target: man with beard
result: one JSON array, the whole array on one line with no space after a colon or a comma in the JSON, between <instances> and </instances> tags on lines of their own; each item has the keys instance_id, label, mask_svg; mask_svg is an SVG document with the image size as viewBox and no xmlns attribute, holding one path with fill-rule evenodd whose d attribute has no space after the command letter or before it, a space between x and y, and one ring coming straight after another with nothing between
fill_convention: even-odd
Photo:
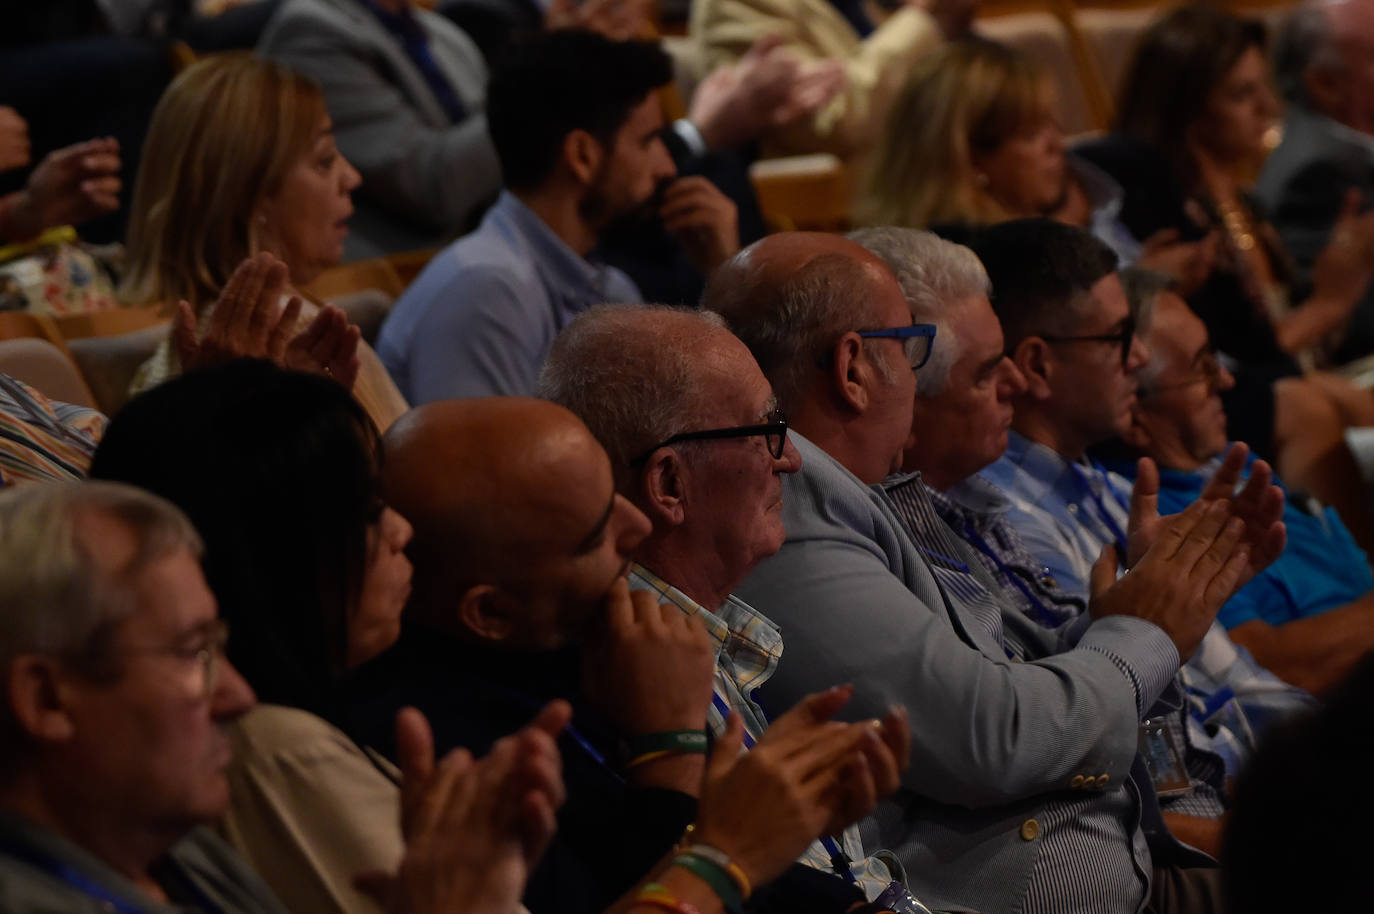
<instances>
[{"instance_id":1,"label":"man with beard","mask_svg":"<svg viewBox=\"0 0 1374 914\"><path fill-rule=\"evenodd\" d=\"M660 135L664 123L655 90L672 80L671 61L655 44L611 41L593 34L557 30L527 45L494 77L488 95L488 123L507 187L477 230L440 253L401 299L382 330L377 351L401 390L413 404L454 397L533 394L542 361L559 329L595 302L641 302L639 290L623 272L587 259L603 234L614 225L658 215L704 274L733 254L738 246L735 206L703 177L679 178Z\"/></svg>"}]
</instances>

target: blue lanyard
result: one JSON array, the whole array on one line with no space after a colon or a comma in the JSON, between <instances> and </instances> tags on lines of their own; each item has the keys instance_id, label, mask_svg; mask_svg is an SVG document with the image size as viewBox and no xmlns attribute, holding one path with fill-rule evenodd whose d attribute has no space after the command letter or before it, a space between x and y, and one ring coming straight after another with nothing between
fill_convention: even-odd
<instances>
[{"instance_id":1,"label":"blue lanyard","mask_svg":"<svg viewBox=\"0 0 1374 914\"><path fill-rule=\"evenodd\" d=\"M830 857L831 864L836 874L841 876L851 883L857 884L857 880L849 866L850 859L843 851L834 839L827 835L822 835L819 840L826 852ZM723 697L713 690L712 703L716 710L721 714L723 719L729 716L731 709ZM756 743L746 729L743 733L743 743L746 749L752 749Z\"/></svg>"},{"instance_id":2,"label":"blue lanyard","mask_svg":"<svg viewBox=\"0 0 1374 914\"><path fill-rule=\"evenodd\" d=\"M964 529L967 538L971 540L977 548L989 557L997 566L1003 578L1014 586L1026 597L1042 624L1052 629L1060 626L1064 620L1059 619L1048 609L1017 572L1004 563L1000 556L972 526L965 522Z\"/></svg>"},{"instance_id":3,"label":"blue lanyard","mask_svg":"<svg viewBox=\"0 0 1374 914\"><path fill-rule=\"evenodd\" d=\"M1120 551L1119 561L1123 563L1127 560L1127 537L1125 533L1111 515L1101 497L1093 487L1087 477L1075 462L1069 462L1069 466L1082 488L1096 504L1099 516L1116 541L1116 545ZM1105 470L1094 461L1092 467L1103 475L1105 481ZM1120 499L1114 496L1120 505Z\"/></svg>"},{"instance_id":4,"label":"blue lanyard","mask_svg":"<svg viewBox=\"0 0 1374 914\"><path fill-rule=\"evenodd\" d=\"M108 905L120 914L147 914L144 908L135 905L115 895L105 888L82 874L74 868L47 854L32 848L17 846L6 842L0 845L0 850L51 875L88 896ZM222 909L215 905L188 879L181 879L182 883L198 896L194 903L209 914L214 914Z\"/></svg>"}]
</instances>

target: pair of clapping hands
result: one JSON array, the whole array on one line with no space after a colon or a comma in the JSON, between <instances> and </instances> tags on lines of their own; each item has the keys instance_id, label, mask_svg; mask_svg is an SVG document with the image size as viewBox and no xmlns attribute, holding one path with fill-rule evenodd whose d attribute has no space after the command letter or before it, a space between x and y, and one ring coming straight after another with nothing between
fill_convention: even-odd
<instances>
[{"instance_id":1,"label":"pair of clapping hands","mask_svg":"<svg viewBox=\"0 0 1374 914\"><path fill-rule=\"evenodd\" d=\"M556 830L556 811L564 797L557 737L572 715L567 702L553 701L526 728L497 742L487 756L477 761L464 749L456 749L436 764L430 729L420 713L408 708L397 716L397 745L403 776L401 822L407 849L397 873L360 875L357 885L380 900L392 914L436 914L462 910L470 914L512 914L530 874ZM777 720L749 752L742 752L742 721L734 714L703 765L694 839L726 854L756 887L778 877L821 834L835 833L869 813L878 800L894 791L908 762L909 736L905 712L896 709L880 721L843 723L830 720L851 697L852 687L843 686L810 696ZM621 642L688 648L690 667L710 652L695 649L708 640L699 622L642 594L632 598L621 581L607 601L616 605L612 623ZM659 669L658 692L669 676L682 671L678 664L672 670ZM705 703L695 711L699 727Z\"/></svg>"},{"instance_id":2,"label":"pair of clapping hands","mask_svg":"<svg viewBox=\"0 0 1374 914\"><path fill-rule=\"evenodd\" d=\"M265 251L243 261L235 270L213 306L204 333L198 332L196 315L188 302L179 301L172 328L172 344L184 371L207 367L239 358L262 358L285 368L330 376L350 391L358 375L361 332L340 309L326 304L305 329L296 332L304 302L293 294L283 307L282 300L289 288L287 268L283 262Z\"/></svg>"},{"instance_id":3,"label":"pair of clapping hands","mask_svg":"<svg viewBox=\"0 0 1374 914\"><path fill-rule=\"evenodd\" d=\"M1131 500L1125 562L1128 573L1117 579L1119 557L1115 548L1106 547L1092 571L1090 612L1095 619L1111 615L1132 615L1158 625L1172 639L1183 662L1194 654L1223 603L1280 555L1287 539L1282 517L1285 495L1273 482L1272 470L1265 461L1255 461L1245 487L1238 486L1249 448L1238 442L1230 447L1224 460L1198 499L1181 513L1162 517L1158 513L1159 475L1150 458L1141 458Z\"/></svg>"}]
</instances>

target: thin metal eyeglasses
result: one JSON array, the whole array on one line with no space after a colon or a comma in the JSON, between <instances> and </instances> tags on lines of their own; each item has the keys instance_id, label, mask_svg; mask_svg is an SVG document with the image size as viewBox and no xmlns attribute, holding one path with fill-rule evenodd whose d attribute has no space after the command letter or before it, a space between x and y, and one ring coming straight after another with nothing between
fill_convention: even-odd
<instances>
[{"instance_id":1,"label":"thin metal eyeglasses","mask_svg":"<svg viewBox=\"0 0 1374 914\"><path fill-rule=\"evenodd\" d=\"M1136 323L1134 315L1128 315L1123 322L1120 330L1116 333L1074 336L1060 336L1040 335L1039 338L1050 343L1098 342L1117 343L1121 346L1121 362L1123 366L1129 361L1129 357L1136 331Z\"/></svg>"},{"instance_id":2,"label":"thin metal eyeglasses","mask_svg":"<svg viewBox=\"0 0 1374 914\"><path fill-rule=\"evenodd\" d=\"M905 326L883 329L857 332L861 338L893 338L901 341L912 369L917 371L928 361L933 351L933 344L937 329L934 324L911 324Z\"/></svg>"},{"instance_id":3,"label":"thin metal eyeglasses","mask_svg":"<svg viewBox=\"0 0 1374 914\"><path fill-rule=\"evenodd\" d=\"M213 694L218 681L221 666L219 662L224 656L229 637L229 624L221 619L216 619L204 626L202 637L192 644L155 647L132 646L119 648L116 652L122 655L145 655L168 656L188 663L194 662L198 668L202 698L208 699Z\"/></svg>"},{"instance_id":4,"label":"thin metal eyeglasses","mask_svg":"<svg viewBox=\"0 0 1374 914\"><path fill-rule=\"evenodd\" d=\"M781 409L775 409L770 413L768 422L760 424L680 433L662 441L629 461L632 466L647 461L657 450L683 441L726 439L760 436L764 437L768 451L774 459L781 459L784 452L788 425L786 417Z\"/></svg>"},{"instance_id":5,"label":"thin metal eyeglasses","mask_svg":"<svg viewBox=\"0 0 1374 914\"><path fill-rule=\"evenodd\" d=\"M1140 396L1152 396L1160 393L1187 388L1202 383L1206 385L1209 391L1219 389L1223 369L1214 349L1208 347L1196 358L1187 379L1169 383L1144 385L1139 392Z\"/></svg>"}]
</instances>

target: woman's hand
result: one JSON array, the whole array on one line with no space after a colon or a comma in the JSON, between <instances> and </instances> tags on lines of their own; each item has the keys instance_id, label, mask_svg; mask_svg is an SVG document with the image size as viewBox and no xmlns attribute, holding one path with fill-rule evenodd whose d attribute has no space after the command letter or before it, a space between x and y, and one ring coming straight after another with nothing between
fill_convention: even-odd
<instances>
[{"instance_id":1,"label":"woman's hand","mask_svg":"<svg viewBox=\"0 0 1374 914\"><path fill-rule=\"evenodd\" d=\"M57 150L46 156L32 172L24 189L12 196L3 228L5 238L17 241L28 240L55 226L81 224L118 208L121 182L118 176L121 165L118 142L112 138L90 140Z\"/></svg>"},{"instance_id":2,"label":"woman's hand","mask_svg":"<svg viewBox=\"0 0 1374 914\"><path fill-rule=\"evenodd\" d=\"M333 378L351 390L359 370L358 346L361 338L359 328L350 324L342 311L326 304L310 325L299 333L294 333L303 305L299 296L291 296L284 308L279 305L288 288L288 272L284 263L265 251L239 264L214 305L205 333L198 337L196 317L188 301L179 301L172 329L172 343L184 370L206 367L239 358L264 358L288 369L322 374Z\"/></svg>"},{"instance_id":3,"label":"woman's hand","mask_svg":"<svg viewBox=\"0 0 1374 914\"><path fill-rule=\"evenodd\" d=\"M31 153L27 122L13 108L0 106L0 173L25 166L29 163Z\"/></svg>"}]
</instances>

